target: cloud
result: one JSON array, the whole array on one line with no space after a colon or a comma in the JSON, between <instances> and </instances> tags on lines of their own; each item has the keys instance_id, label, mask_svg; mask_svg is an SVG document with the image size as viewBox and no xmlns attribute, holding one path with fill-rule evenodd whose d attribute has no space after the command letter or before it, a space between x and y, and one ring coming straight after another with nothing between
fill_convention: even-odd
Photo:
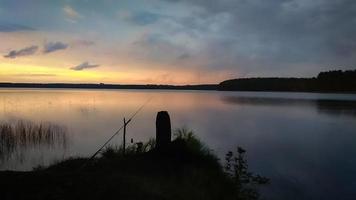
<instances>
[{"instance_id":1,"label":"cloud","mask_svg":"<svg viewBox=\"0 0 356 200\"><path fill-rule=\"evenodd\" d=\"M187 53L184 53L180 55L177 57L177 59L182 60L183 60L187 59L191 57L191 55Z\"/></svg>"},{"instance_id":2,"label":"cloud","mask_svg":"<svg viewBox=\"0 0 356 200\"><path fill-rule=\"evenodd\" d=\"M99 67L101 65L95 64L89 64L89 62L85 62L81 63L81 64L70 68L71 70L80 71L86 69Z\"/></svg>"},{"instance_id":3,"label":"cloud","mask_svg":"<svg viewBox=\"0 0 356 200\"><path fill-rule=\"evenodd\" d=\"M74 10L71 6L67 5L63 7L63 11L66 17L66 18L69 22L76 23L79 19L83 17L84 16L80 15L76 10Z\"/></svg>"},{"instance_id":4,"label":"cloud","mask_svg":"<svg viewBox=\"0 0 356 200\"><path fill-rule=\"evenodd\" d=\"M68 48L69 45L61 42L48 42L50 43L46 43L44 46L43 52L46 54L47 53L49 53L60 50L64 50L64 49Z\"/></svg>"},{"instance_id":5,"label":"cloud","mask_svg":"<svg viewBox=\"0 0 356 200\"><path fill-rule=\"evenodd\" d=\"M144 33L137 38L132 44L132 49L131 54L135 56L135 58L141 60L143 59L149 61L157 62L161 64L163 63L172 64L180 60L185 60L190 58L190 49L184 45L179 43L179 44L173 42L168 38L163 35L159 34Z\"/></svg>"},{"instance_id":6,"label":"cloud","mask_svg":"<svg viewBox=\"0 0 356 200\"><path fill-rule=\"evenodd\" d=\"M139 25L142 26L156 23L161 17L163 17L162 15L146 11L134 12L133 13L129 12L126 11L126 12L123 11L119 13L120 18L126 21L135 25Z\"/></svg>"},{"instance_id":7,"label":"cloud","mask_svg":"<svg viewBox=\"0 0 356 200\"><path fill-rule=\"evenodd\" d=\"M217 69L222 66L240 71L255 72L262 74L291 73L302 73L307 71L313 74L320 70L326 70L325 66L334 67L342 65L346 67L354 65L356 61L356 1L350 0L341 0L337 1L323 0L312 1L306 0L271 0L267 2L260 0L225 0L221 1L209 0L166 0L174 6L191 7L197 8L198 12L191 12L177 21L181 27L181 33L194 31L194 37L201 38L202 50L213 68Z\"/></svg>"},{"instance_id":8,"label":"cloud","mask_svg":"<svg viewBox=\"0 0 356 200\"><path fill-rule=\"evenodd\" d=\"M4 55L5 58L16 58L16 57L32 55L36 53L38 49L38 46L34 45L32 46L26 47L22 49L18 50L14 50L10 51L7 55Z\"/></svg>"},{"instance_id":9,"label":"cloud","mask_svg":"<svg viewBox=\"0 0 356 200\"><path fill-rule=\"evenodd\" d=\"M17 24L5 23L4 24L0 24L0 32L11 32L28 31L34 31L35 29L31 27Z\"/></svg>"},{"instance_id":10,"label":"cloud","mask_svg":"<svg viewBox=\"0 0 356 200\"><path fill-rule=\"evenodd\" d=\"M177 66L188 71L194 67L208 71L214 71L227 70L243 76L282 76L286 75L303 76L315 75L318 71L335 68L340 69L355 66L356 60L356 0L350 0L271 0L267 1L261 0L165 0L146 1L133 0L128 3L110 0L100 1L71 1L67 0L59 4L44 1L40 4L33 4L31 0L18 2L14 0L0 3L1 14L0 25L0 32L8 32L24 30L29 30L33 27L49 30L48 37L52 38L56 36L67 38L66 42L70 48L84 50L70 52L81 54L85 51L98 52L98 57L113 57L112 60L121 64L121 56L143 64L148 60L147 66L171 69ZM85 41L72 41L76 39L90 38L97 44L89 49L93 42ZM146 33L151 34L131 45L140 35ZM2 45L11 45L12 41L7 40L4 35ZM32 12L20 12L25 6ZM75 24L68 24L65 20L79 23ZM28 40L39 37L29 35ZM30 27L19 26L13 24L22 24Z\"/></svg>"},{"instance_id":11,"label":"cloud","mask_svg":"<svg viewBox=\"0 0 356 200\"><path fill-rule=\"evenodd\" d=\"M71 46L82 46L86 47L95 45L95 42L90 40L82 39L77 39L79 40L75 40L71 42Z\"/></svg>"}]
</instances>

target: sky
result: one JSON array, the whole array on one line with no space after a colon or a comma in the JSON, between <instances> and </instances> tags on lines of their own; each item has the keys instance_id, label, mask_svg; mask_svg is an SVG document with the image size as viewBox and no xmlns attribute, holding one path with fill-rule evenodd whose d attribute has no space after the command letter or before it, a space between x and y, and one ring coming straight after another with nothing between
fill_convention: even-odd
<instances>
[{"instance_id":1,"label":"sky","mask_svg":"<svg viewBox=\"0 0 356 200\"><path fill-rule=\"evenodd\" d=\"M336 69L355 69L356 57L356 0L203 0L37 0L0 0L0 82L83 83L152 84L192 84L217 83L226 79L250 77L314 77L321 71Z\"/></svg>"}]
</instances>

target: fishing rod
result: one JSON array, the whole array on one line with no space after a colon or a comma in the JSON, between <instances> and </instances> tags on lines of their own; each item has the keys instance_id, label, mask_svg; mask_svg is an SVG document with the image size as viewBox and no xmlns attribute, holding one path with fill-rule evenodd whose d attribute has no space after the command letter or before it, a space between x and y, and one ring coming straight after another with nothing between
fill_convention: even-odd
<instances>
[{"instance_id":1,"label":"fishing rod","mask_svg":"<svg viewBox=\"0 0 356 200\"><path fill-rule=\"evenodd\" d=\"M151 96L143 105L142 105L134 112L128 120L128 121L125 122L124 125L121 126L107 141L92 155L83 166L83 167L87 165L92 159L94 159L97 154L120 132L126 125L130 123L133 118L150 102L152 98Z\"/></svg>"}]
</instances>

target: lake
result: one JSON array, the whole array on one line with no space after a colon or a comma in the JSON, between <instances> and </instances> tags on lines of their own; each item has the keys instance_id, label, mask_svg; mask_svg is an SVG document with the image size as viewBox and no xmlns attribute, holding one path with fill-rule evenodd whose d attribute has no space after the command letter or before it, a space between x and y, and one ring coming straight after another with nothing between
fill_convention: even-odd
<instances>
[{"instance_id":1,"label":"lake","mask_svg":"<svg viewBox=\"0 0 356 200\"><path fill-rule=\"evenodd\" d=\"M170 115L173 128L188 127L222 159L227 151L236 149L237 145L246 149L250 170L271 179L271 184L261 191L267 199L354 199L356 195L356 94L330 94L308 93L194 91L146 90L98 90L64 89L0 89L0 123L11 123L19 121L54 124L66 130L65 143L61 140L57 145L56 138L48 142L20 146L9 151L5 146L0 148L0 170L29 170L39 165L47 165L72 156L88 156L93 154L115 131L122 126L124 117L128 118L144 103L151 99L128 126L127 133L128 142L132 137L134 142L145 141L155 136L155 119L158 111L167 110ZM121 145L122 135L120 133L109 145Z\"/></svg>"}]
</instances>

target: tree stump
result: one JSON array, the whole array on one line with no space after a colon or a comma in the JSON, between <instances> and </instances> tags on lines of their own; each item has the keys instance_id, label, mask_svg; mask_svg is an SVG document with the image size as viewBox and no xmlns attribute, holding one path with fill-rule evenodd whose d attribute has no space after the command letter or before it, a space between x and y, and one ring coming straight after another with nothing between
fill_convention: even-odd
<instances>
[{"instance_id":1,"label":"tree stump","mask_svg":"<svg viewBox=\"0 0 356 200\"><path fill-rule=\"evenodd\" d=\"M169 145L171 141L171 126L170 117L167 111L161 111L157 113L156 122L156 147L158 150L163 148Z\"/></svg>"}]
</instances>

